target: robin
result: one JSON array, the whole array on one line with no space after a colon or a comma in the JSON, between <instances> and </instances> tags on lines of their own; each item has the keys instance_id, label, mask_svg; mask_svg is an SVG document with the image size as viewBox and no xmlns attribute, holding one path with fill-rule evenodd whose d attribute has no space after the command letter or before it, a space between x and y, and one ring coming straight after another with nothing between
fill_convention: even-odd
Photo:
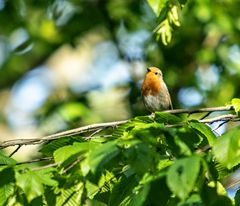
<instances>
[{"instance_id":1,"label":"robin","mask_svg":"<svg viewBox=\"0 0 240 206\"><path fill-rule=\"evenodd\" d=\"M147 72L141 89L143 100L143 102L147 110L151 112L166 110L171 109L173 108L169 92L167 87L163 79L163 76L161 70L156 67L149 67L148 69L147 67Z\"/></svg>"}]
</instances>

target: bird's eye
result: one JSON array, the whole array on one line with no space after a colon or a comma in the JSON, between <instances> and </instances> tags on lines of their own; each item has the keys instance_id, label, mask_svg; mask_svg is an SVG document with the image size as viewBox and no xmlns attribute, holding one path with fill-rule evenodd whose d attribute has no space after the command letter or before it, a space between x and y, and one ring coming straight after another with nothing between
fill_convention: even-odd
<instances>
[{"instance_id":1,"label":"bird's eye","mask_svg":"<svg viewBox=\"0 0 240 206\"><path fill-rule=\"evenodd\" d=\"M155 75L158 75L158 72L155 72Z\"/></svg>"}]
</instances>

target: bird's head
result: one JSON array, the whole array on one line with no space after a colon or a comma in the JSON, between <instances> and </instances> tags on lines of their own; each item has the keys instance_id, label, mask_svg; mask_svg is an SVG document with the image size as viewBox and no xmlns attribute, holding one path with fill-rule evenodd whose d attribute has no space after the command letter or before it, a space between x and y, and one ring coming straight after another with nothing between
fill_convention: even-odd
<instances>
[{"instance_id":1,"label":"bird's head","mask_svg":"<svg viewBox=\"0 0 240 206\"><path fill-rule=\"evenodd\" d=\"M159 68L155 67L149 67L148 66L147 71L146 77L153 79L162 79L162 72Z\"/></svg>"}]
</instances>

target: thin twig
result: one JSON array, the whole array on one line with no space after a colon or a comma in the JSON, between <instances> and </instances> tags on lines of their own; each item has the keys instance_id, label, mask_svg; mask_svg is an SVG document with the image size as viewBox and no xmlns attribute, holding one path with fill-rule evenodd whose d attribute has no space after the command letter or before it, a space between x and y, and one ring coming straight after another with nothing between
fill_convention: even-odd
<instances>
[{"instance_id":1,"label":"thin twig","mask_svg":"<svg viewBox=\"0 0 240 206\"><path fill-rule=\"evenodd\" d=\"M33 168L32 167L32 171L35 171L49 168L56 167L57 165L57 163L52 163L50 164L41 166Z\"/></svg>"},{"instance_id":2,"label":"thin twig","mask_svg":"<svg viewBox=\"0 0 240 206\"><path fill-rule=\"evenodd\" d=\"M231 120L226 120L224 121L217 126L217 127L212 130L215 131L221 127L225 124L229 122Z\"/></svg>"},{"instance_id":3,"label":"thin twig","mask_svg":"<svg viewBox=\"0 0 240 206\"><path fill-rule=\"evenodd\" d=\"M8 156L11 157L17 152L18 152L18 151L22 146L23 145L18 145L16 149Z\"/></svg>"},{"instance_id":4,"label":"thin twig","mask_svg":"<svg viewBox=\"0 0 240 206\"><path fill-rule=\"evenodd\" d=\"M204 116L200 118L200 120L204 119L209 116L212 112L208 112L208 113L204 115Z\"/></svg>"},{"instance_id":5,"label":"thin twig","mask_svg":"<svg viewBox=\"0 0 240 206\"><path fill-rule=\"evenodd\" d=\"M63 174L70 170L71 169L81 161L85 158L82 156L81 156L78 158L70 165L63 171Z\"/></svg>"},{"instance_id":6,"label":"thin twig","mask_svg":"<svg viewBox=\"0 0 240 206\"><path fill-rule=\"evenodd\" d=\"M229 111L234 110L234 107L231 105L227 106L213 107L206 108L194 109L181 109L169 110L165 111L165 112L173 114L179 114L183 113L190 114L196 113L211 112L216 112Z\"/></svg>"},{"instance_id":7,"label":"thin twig","mask_svg":"<svg viewBox=\"0 0 240 206\"><path fill-rule=\"evenodd\" d=\"M240 119L239 120L238 115L228 114L224 115L222 115L215 117L207 119L199 120L199 122L203 123L207 123L211 124L215 122L222 121L228 121L232 120L239 121Z\"/></svg>"},{"instance_id":8,"label":"thin twig","mask_svg":"<svg viewBox=\"0 0 240 206\"><path fill-rule=\"evenodd\" d=\"M240 120L237 115L227 114L225 115L223 115L211 118L201 120L201 119L197 121L201 123L206 123L211 124L215 122L222 121L240 121ZM183 126L187 124L187 122L183 122L181 123L169 125L164 125L168 128L175 127Z\"/></svg>"},{"instance_id":9,"label":"thin twig","mask_svg":"<svg viewBox=\"0 0 240 206\"><path fill-rule=\"evenodd\" d=\"M91 134L88 138L89 139L90 139L97 134L104 130L106 128L101 128L97 130Z\"/></svg>"},{"instance_id":10,"label":"thin twig","mask_svg":"<svg viewBox=\"0 0 240 206\"><path fill-rule=\"evenodd\" d=\"M53 157L42 157L44 158L40 158L26 161L16 163L16 165L28 164L44 161L49 161L53 160Z\"/></svg>"}]
</instances>

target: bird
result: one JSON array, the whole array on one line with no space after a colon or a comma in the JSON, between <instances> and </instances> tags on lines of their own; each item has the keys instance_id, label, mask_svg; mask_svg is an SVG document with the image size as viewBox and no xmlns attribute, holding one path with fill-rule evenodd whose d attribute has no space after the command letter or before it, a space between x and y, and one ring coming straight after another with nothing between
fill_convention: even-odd
<instances>
[{"instance_id":1,"label":"bird","mask_svg":"<svg viewBox=\"0 0 240 206\"><path fill-rule=\"evenodd\" d=\"M157 111L161 111L166 110L173 109L173 108L170 95L167 87L163 79L163 75L161 70L159 68L155 67L149 67L148 66L146 75L142 85L141 90L143 102L147 110L153 113Z\"/></svg>"}]
</instances>

